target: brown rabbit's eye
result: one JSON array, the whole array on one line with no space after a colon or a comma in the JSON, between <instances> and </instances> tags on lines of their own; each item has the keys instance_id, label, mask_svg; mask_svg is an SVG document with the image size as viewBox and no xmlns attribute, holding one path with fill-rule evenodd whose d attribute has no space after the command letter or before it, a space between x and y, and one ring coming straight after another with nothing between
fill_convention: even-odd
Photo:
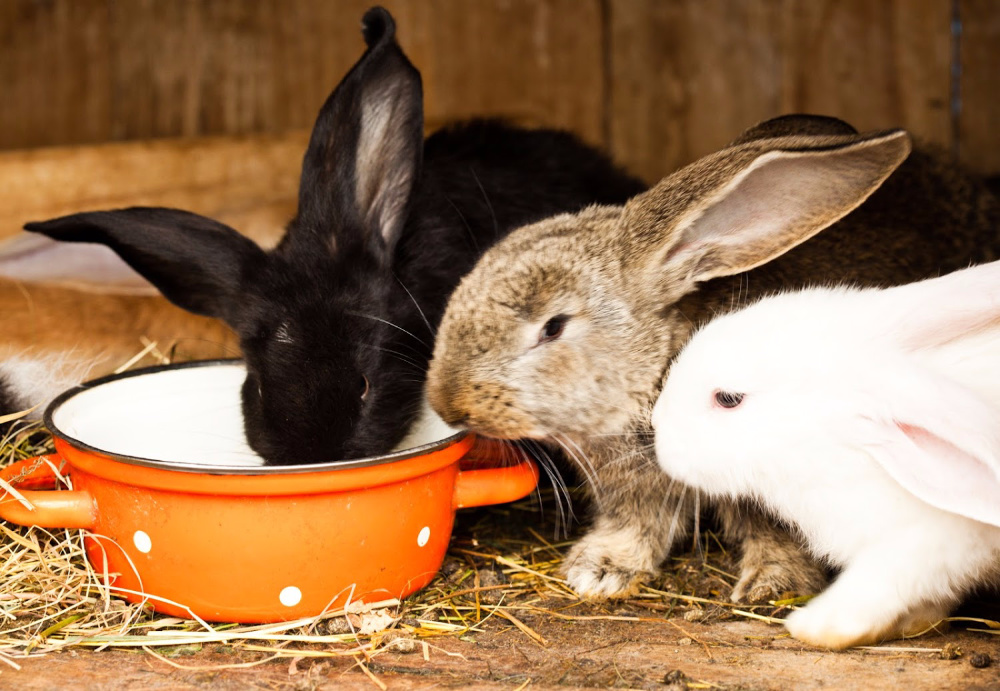
<instances>
[{"instance_id":1,"label":"brown rabbit's eye","mask_svg":"<svg viewBox=\"0 0 1000 691\"><path fill-rule=\"evenodd\" d=\"M722 407L728 409L734 408L740 405L744 398L744 394L719 390L715 392L714 397L717 404Z\"/></svg>"},{"instance_id":2,"label":"brown rabbit's eye","mask_svg":"<svg viewBox=\"0 0 1000 691\"><path fill-rule=\"evenodd\" d=\"M363 390L361 396L362 401L366 399L370 391L370 387L368 379L362 374Z\"/></svg>"},{"instance_id":3,"label":"brown rabbit's eye","mask_svg":"<svg viewBox=\"0 0 1000 691\"><path fill-rule=\"evenodd\" d=\"M548 320L543 327L538 338L538 344L548 342L557 339L562 333L566 323L569 319L569 315L560 314Z\"/></svg>"}]
</instances>

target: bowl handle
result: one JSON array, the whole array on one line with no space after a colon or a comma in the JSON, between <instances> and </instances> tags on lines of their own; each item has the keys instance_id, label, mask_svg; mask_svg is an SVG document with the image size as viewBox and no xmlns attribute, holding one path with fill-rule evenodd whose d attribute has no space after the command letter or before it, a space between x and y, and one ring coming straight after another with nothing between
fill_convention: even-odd
<instances>
[{"instance_id":1,"label":"bowl handle","mask_svg":"<svg viewBox=\"0 0 1000 691\"><path fill-rule=\"evenodd\" d=\"M41 490L29 488L54 487L57 481L54 465L62 460L56 453L31 458L12 464L0 471L0 478L9 486L13 485L17 492L32 508L27 506L4 487L0 487L0 518L21 525L48 528L93 528L96 523L96 509L90 493L80 490Z\"/></svg>"},{"instance_id":2,"label":"bowl handle","mask_svg":"<svg viewBox=\"0 0 1000 691\"><path fill-rule=\"evenodd\" d=\"M490 505L513 501L528 495L537 485L539 474L536 464L520 450L505 444L501 453L496 448L497 442L491 442L478 438L474 447L461 462L462 468L456 478L453 504L456 509ZM494 462L498 460L504 464L498 467L483 467L484 463Z\"/></svg>"}]
</instances>

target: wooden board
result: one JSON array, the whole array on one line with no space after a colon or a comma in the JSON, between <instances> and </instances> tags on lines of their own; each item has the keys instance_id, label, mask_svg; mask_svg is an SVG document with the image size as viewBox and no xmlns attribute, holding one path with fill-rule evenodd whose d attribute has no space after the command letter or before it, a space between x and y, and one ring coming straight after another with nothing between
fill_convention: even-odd
<instances>
[{"instance_id":1,"label":"wooden board","mask_svg":"<svg viewBox=\"0 0 1000 691\"><path fill-rule=\"evenodd\" d=\"M1000 84L1000 3L990 0L626 0L386 0L398 20L400 43L423 73L428 124L474 115L499 115L524 123L568 128L611 150L617 159L651 181L723 145L752 123L785 112L816 112L843 117L862 129L904 126L920 137L956 152L977 171L1000 173ZM364 50L358 23L370 0L131 0L6 0L0 4L0 149L169 137L278 132L308 129L325 97Z\"/></svg>"},{"instance_id":2,"label":"wooden board","mask_svg":"<svg viewBox=\"0 0 1000 691\"><path fill-rule=\"evenodd\" d=\"M723 145L757 121L787 112L810 112L841 117L863 130L904 126L921 138L946 146L951 146L950 89L950 6L937 0L758 0L750 3L727 0L679 0L667 3L650 0L611 0L611 148L618 158L651 181Z\"/></svg>"},{"instance_id":3,"label":"wooden board","mask_svg":"<svg viewBox=\"0 0 1000 691\"><path fill-rule=\"evenodd\" d=\"M400 28L400 43L423 75L427 118L440 121L486 114L498 115L526 124L562 127L576 132L592 143L603 144L604 65L601 0L490 0L471 3L466 0L428 0L418 3L396 0L383 3L395 16Z\"/></svg>"},{"instance_id":4,"label":"wooden board","mask_svg":"<svg viewBox=\"0 0 1000 691\"><path fill-rule=\"evenodd\" d=\"M364 50L359 24L370 0L196 0L115 2L111 0L6 0L0 4L0 83L4 83L4 98L0 102L0 149L162 137L273 132L310 127L326 96ZM569 128L597 143L601 142L602 65L600 0L492 0L472 4L459 0L436 0L418 3L400 1L384 3L398 17L400 43L424 73L428 120L439 121L477 114L504 115L523 121Z\"/></svg>"},{"instance_id":5,"label":"wooden board","mask_svg":"<svg viewBox=\"0 0 1000 691\"><path fill-rule=\"evenodd\" d=\"M1000 176L1000 3L995 0L959 0L959 15L961 19L959 90L961 108L957 127L958 149L961 160L974 169Z\"/></svg>"},{"instance_id":6,"label":"wooden board","mask_svg":"<svg viewBox=\"0 0 1000 691\"><path fill-rule=\"evenodd\" d=\"M728 143L747 126L780 112L781 100L780 82L781 56L779 37L773 33L781 18L781 5L778 1L743 3L724 0L682 0L666 3L655 0L610 0L610 147L616 159L652 183L675 169Z\"/></svg>"},{"instance_id":7,"label":"wooden board","mask_svg":"<svg viewBox=\"0 0 1000 691\"><path fill-rule=\"evenodd\" d=\"M161 140L80 147L45 148L36 150L0 152L0 240L19 231L25 222L81 211L139 205L180 207L224 221L267 246L273 245L295 210L300 163L309 133L301 131L282 135Z\"/></svg>"},{"instance_id":8,"label":"wooden board","mask_svg":"<svg viewBox=\"0 0 1000 691\"><path fill-rule=\"evenodd\" d=\"M44 2L8 0L0 5L0 77L5 86L5 99L0 105L0 147L7 148L159 137L279 131L310 126L319 105L364 47L357 27L363 2L349 3L306 0L247 2L240 0L179 0L175 2L88 0Z\"/></svg>"},{"instance_id":9,"label":"wooden board","mask_svg":"<svg viewBox=\"0 0 1000 691\"><path fill-rule=\"evenodd\" d=\"M918 137L948 147L951 143L950 81L951 47L951 3L932 0L787 0L782 24L785 46L781 110L788 112L816 112L843 118L862 130L905 127Z\"/></svg>"},{"instance_id":10,"label":"wooden board","mask_svg":"<svg viewBox=\"0 0 1000 691\"><path fill-rule=\"evenodd\" d=\"M3 86L3 97L0 101L0 149L110 140L108 124L113 106L110 65L111 45L107 33L110 17L108 3L90 1L74 3L64 2L40 3L27 0L10 0L0 3L0 82Z\"/></svg>"}]
</instances>

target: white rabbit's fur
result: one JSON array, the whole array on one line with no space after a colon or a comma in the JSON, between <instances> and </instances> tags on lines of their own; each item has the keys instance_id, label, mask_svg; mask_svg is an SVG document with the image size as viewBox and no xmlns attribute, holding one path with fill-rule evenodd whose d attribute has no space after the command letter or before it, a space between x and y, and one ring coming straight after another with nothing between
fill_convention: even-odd
<instances>
[{"instance_id":1,"label":"white rabbit's fur","mask_svg":"<svg viewBox=\"0 0 1000 691\"><path fill-rule=\"evenodd\" d=\"M72 352L33 354L24 353L16 356L5 357L0 360L0 379L10 388L11 392L26 408L34 406L26 417L30 419L40 419L48 402L58 393L78 384L88 377L93 364L83 359L77 359ZM1 415L9 411L0 411Z\"/></svg>"},{"instance_id":2,"label":"white rabbit's fur","mask_svg":"<svg viewBox=\"0 0 1000 691\"><path fill-rule=\"evenodd\" d=\"M715 320L697 333L678 357L653 412L658 462L672 476L716 496L752 498L801 529L812 552L844 570L829 589L785 620L791 635L812 644L836 649L894 637L923 629L943 617L972 586L997 575L1000 545L1000 261L889 290L816 289L778 295ZM745 394L738 406L725 409L714 400L717 391Z\"/></svg>"}]
</instances>

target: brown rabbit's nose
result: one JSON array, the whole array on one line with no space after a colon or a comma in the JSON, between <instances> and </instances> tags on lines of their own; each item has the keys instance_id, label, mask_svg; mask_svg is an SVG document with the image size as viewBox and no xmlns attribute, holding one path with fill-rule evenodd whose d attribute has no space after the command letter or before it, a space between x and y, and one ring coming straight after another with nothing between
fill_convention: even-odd
<instances>
[{"instance_id":1,"label":"brown rabbit's nose","mask_svg":"<svg viewBox=\"0 0 1000 691\"><path fill-rule=\"evenodd\" d=\"M441 416L442 418L449 426L463 428L468 426L470 416L467 412L457 411L449 411L449 414Z\"/></svg>"},{"instance_id":2,"label":"brown rabbit's nose","mask_svg":"<svg viewBox=\"0 0 1000 691\"><path fill-rule=\"evenodd\" d=\"M467 426L469 419L469 411L457 403L458 388L452 383L450 378L443 378L436 380L432 373L429 378L428 399L431 406L444 422L455 427Z\"/></svg>"}]
</instances>

